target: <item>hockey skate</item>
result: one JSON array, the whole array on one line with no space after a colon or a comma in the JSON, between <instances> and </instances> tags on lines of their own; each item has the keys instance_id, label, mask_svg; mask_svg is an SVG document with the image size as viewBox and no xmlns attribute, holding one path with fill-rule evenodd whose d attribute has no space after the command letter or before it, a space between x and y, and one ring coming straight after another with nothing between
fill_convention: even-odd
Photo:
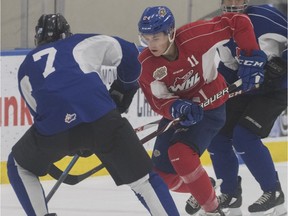
<instances>
[{"instance_id":1,"label":"hockey skate","mask_svg":"<svg viewBox=\"0 0 288 216\"><path fill-rule=\"evenodd\" d=\"M193 215L197 213L201 208L201 207L198 203L196 199L192 196L190 196L190 197L186 202L185 210L189 215Z\"/></svg>"},{"instance_id":2,"label":"hockey skate","mask_svg":"<svg viewBox=\"0 0 288 216\"><path fill-rule=\"evenodd\" d=\"M235 195L225 194L223 193L219 196L218 197L219 202L221 207L227 216L241 216L242 214L242 212L240 208L242 204L242 193L241 182L242 180L240 176L238 176L238 182L237 191Z\"/></svg>"},{"instance_id":3,"label":"hockey skate","mask_svg":"<svg viewBox=\"0 0 288 216\"><path fill-rule=\"evenodd\" d=\"M283 191L282 191L280 183L278 183L278 188L274 191L272 191L264 192L260 198L254 203L248 207L248 212L249 210L251 216L278 216L287 215L287 211L284 206L284 202L285 200Z\"/></svg>"},{"instance_id":4,"label":"hockey skate","mask_svg":"<svg viewBox=\"0 0 288 216\"><path fill-rule=\"evenodd\" d=\"M201 208L201 207L198 203L196 199L192 196L190 196L190 197L186 202L185 210L189 215L193 215L197 213ZM210 179L212 185L215 189L219 187L221 185L222 181L223 180L219 180L215 181L211 176Z\"/></svg>"}]
</instances>

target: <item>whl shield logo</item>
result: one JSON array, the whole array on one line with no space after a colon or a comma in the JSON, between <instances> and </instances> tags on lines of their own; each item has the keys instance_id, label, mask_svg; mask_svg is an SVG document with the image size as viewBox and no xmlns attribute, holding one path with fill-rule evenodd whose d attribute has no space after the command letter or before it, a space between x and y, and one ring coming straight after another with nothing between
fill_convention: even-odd
<instances>
[{"instance_id":1,"label":"whl shield logo","mask_svg":"<svg viewBox=\"0 0 288 216\"><path fill-rule=\"evenodd\" d=\"M185 90L193 87L198 84L198 83L200 80L199 74L197 73L193 75L193 71L194 70L190 71L182 77L176 77L175 81L173 85L168 88L173 92Z\"/></svg>"}]
</instances>

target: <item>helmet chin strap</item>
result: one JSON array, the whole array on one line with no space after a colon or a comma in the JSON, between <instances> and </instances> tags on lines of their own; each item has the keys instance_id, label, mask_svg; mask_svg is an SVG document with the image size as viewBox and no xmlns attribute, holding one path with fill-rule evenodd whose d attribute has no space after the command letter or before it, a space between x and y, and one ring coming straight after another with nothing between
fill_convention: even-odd
<instances>
[{"instance_id":1,"label":"helmet chin strap","mask_svg":"<svg viewBox=\"0 0 288 216\"><path fill-rule=\"evenodd\" d=\"M168 34L169 42L170 43L166 50L165 51L162 55L166 55L170 49L175 39L176 31L176 30L174 27L173 35L172 39L170 36L172 35L170 33Z\"/></svg>"}]
</instances>

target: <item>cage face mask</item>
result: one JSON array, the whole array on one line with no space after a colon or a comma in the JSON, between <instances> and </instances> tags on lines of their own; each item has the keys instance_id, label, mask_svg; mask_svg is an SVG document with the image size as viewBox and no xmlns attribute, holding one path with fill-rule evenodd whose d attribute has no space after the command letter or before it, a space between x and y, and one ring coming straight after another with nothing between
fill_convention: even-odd
<instances>
[{"instance_id":1,"label":"cage face mask","mask_svg":"<svg viewBox=\"0 0 288 216\"><path fill-rule=\"evenodd\" d=\"M242 13L244 12L248 5L249 0L240 0L229 1L221 0L221 8L224 13L231 12L238 13ZM243 3L241 4L237 4L237 2L241 2L243 1ZM233 3L228 5L228 3L232 2L230 3Z\"/></svg>"}]
</instances>

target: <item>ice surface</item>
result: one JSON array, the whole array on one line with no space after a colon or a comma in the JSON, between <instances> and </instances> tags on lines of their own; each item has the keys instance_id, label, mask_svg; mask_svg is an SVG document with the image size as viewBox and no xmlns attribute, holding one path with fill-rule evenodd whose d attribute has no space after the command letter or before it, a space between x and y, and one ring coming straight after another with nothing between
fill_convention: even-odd
<instances>
[{"instance_id":1,"label":"ice surface","mask_svg":"<svg viewBox=\"0 0 288 216\"><path fill-rule=\"evenodd\" d=\"M101 177L95 177L89 178L78 184L73 186L62 184L51 199L49 203L50 212L54 212L61 216L145 216L149 215L137 199L128 186L123 186L117 187L112 180L110 176L105 176ZM248 212L247 207L258 199L263 194L258 184L248 170L245 165L241 165L239 173L242 177L243 200L242 211L245 215L249 215ZM10 185L1 185L1 216L26 216L20 205ZM288 165L287 161L282 163L275 163L286 199L287 200L287 171ZM184 208L186 200L191 196L189 194L171 193L177 205L181 215L185 216L186 215ZM55 181L44 181L43 186L47 194L55 183ZM215 177L214 172L211 166L204 166L210 176ZM287 201L284 202L287 210Z\"/></svg>"}]
</instances>

